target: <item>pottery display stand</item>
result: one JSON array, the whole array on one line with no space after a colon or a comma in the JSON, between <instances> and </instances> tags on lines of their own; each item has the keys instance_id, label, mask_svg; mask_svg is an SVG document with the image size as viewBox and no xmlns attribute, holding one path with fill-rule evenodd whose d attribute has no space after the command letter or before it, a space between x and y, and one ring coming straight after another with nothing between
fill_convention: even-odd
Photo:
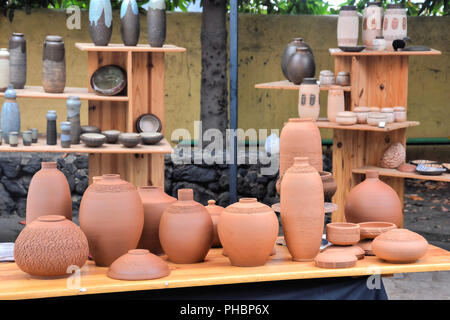
<instances>
[{"instance_id":1,"label":"pottery display stand","mask_svg":"<svg viewBox=\"0 0 450 320\"><path fill-rule=\"evenodd\" d=\"M88 53L88 88L80 88L66 87L63 93L46 93L41 86L27 86L23 89L16 89L17 98L67 99L70 95L78 95L80 99L89 101L89 125L97 126L102 130L116 129L125 132L135 132L135 120L142 114L151 113L157 116L161 121L164 129L164 53L186 52L185 48L168 45L158 48L153 48L148 45L128 46L117 44L110 44L106 46L96 46L90 43L76 43L77 48ZM73 145L69 148L61 148L59 140L57 145L50 146L45 144L45 136L39 139L38 143L24 147L21 140L18 147L12 147L6 144L0 145L0 152L62 152L89 153L89 174L90 178L107 173L119 173L123 179L133 183L136 187L149 185L164 186L164 154L174 152L166 138L155 145L139 145L133 148L126 148L119 144L106 144L99 148L90 148L81 144ZM127 71L127 87L125 95L111 96L104 96L96 94L90 85L90 77L99 67L112 64L117 65Z\"/></svg>"}]
</instances>

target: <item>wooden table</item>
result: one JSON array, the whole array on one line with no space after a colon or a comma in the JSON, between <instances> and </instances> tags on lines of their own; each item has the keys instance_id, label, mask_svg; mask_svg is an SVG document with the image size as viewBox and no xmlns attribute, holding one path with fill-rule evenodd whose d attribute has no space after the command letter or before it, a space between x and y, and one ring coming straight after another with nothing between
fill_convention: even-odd
<instances>
[{"instance_id":1,"label":"wooden table","mask_svg":"<svg viewBox=\"0 0 450 320\"><path fill-rule=\"evenodd\" d=\"M204 263L186 265L169 263L171 274L167 277L155 280L141 281L123 281L111 279L106 276L107 268L97 266L90 260L83 268L81 274L80 288L67 288L68 276L55 279L46 279L33 277L19 270L15 263L0 263L0 299L24 299L54 297L147 290L243 283L271 281L335 277L364 276L375 274L387 274L450 270L450 252L430 245L430 249L425 257L415 263L409 264L393 264L385 262L375 257L367 257L358 261L356 267L340 269L324 269L316 267L313 262L293 262L285 246L277 246L277 254L271 257L266 265L259 267L244 268L231 266L228 259L221 254L222 249L211 249Z\"/></svg>"}]
</instances>

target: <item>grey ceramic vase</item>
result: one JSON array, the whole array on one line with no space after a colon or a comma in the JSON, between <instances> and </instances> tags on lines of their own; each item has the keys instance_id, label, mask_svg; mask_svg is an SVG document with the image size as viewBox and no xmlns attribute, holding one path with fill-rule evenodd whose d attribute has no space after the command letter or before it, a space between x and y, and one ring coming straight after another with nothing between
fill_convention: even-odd
<instances>
[{"instance_id":1,"label":"grey ceramic vase","mask_svg":"<svg viewBox=\"0 0 450 320\"><path fill-rule=\"evenodd\" d=\"M150 0L149 3L147 17L147 24L148 38L149 44L153 47L163 47L166 37L166 8L164 0Z\"/></svg>"},{"instance_id":2,"label":"grey ceramic vase","mask_svg":"<svg viewBox=\"0 0 450 320\"><path fill-rule=\"evenodd\" d=\"M70 148L71 142L71 123L67 121L65 121L60 123L60 128L61 132L60 139L61 147L64 148Z\"/></svg>"},{"instance_id":3,"label":"grey ceramic vase","mask_svg":"<svg viewBox=\"0 0 450 320\"><path fill-rule=\"evenodd\" d=\"M112 33L113 24L112 15L112 9L111 4L109 0L91 0L89 10L90 35L92 40L96 46L107 46L110 41Z\"/></svg>"},{"instance_id":4,"label":"grey ceramic vase","mask_svg":"<svg viewBox=\"0 0 450 320\"><path fill-rule=\"evenodd\" d=\"M50 35L46 37L43 48L43 74L42 72L43 87L44 91L50 93L60 93L64 92L66 80L65 46L62 37L58 36Z\"/></svg>"},{"instance_id":5,"label":"grey ceramic vase","mask_svg":"<svg viewBox=\"0 0 450 320\"><path fill-rule=\"evenodd\" d=\"M71 133L70 132L71 138L71 144L79 144L80 142L81 129L80 120L80 112L81 104L79 96L69 96L69 97L66 103L67 107L67 121L69 121L71 125L70 127Z\"/></svg>"},{"instance_id":6,"label":"grey ceramic vase","mask_svg":"<svg viewBox=\"0 0 450 320\"><path fill-rule=\"evenodd\" d=\"M122 40L125 46L136 46L139 40L140 31L139 16L138 6L135 0L123 0L120 11L120 19L121 23L120 27Z\"/></svg>"},{"instance_id":7,"label":"grey ceramic vase","mask_svg":"<svg viewBox=\"0 0 450 320\"><path fill-rule=\"evenodd\" d=\"M287 72L288 80L292 82L297 85L301 84L304 78L313 78L315 74L315 65L314 58L310 51L305 47L296 48L296 52L291 56L287 64Z\"/></svg>"},{"instance_id":8,"label":"grey ceramic vase","mask_svg":"<svg viewBox=\"0 0 450 320\"><path fill-rule=\"evenodd\" d=\"M282 57L281 66L283 74L284 75L286 79L288 79L287 70L287 65L290 58L296 52L296 48L301 48L306 47L312 55L313 53L311 47L305 42L304 42L302 38L298 37L299 38L293 38L293 39L285 48L283 52Z\"/></svg>"},{"instance_id":9,"label":"grey ceramic vase","mask_svg":"<svg viewBox=\"0 0 450 320\"><path fill-rule=\"evenodd\" d=\"M14 89L12 84L10 84L5 92L4 97L5 99L2 107L1 114L1 127L3 138L7 144L9 141L9 134L12 132L20 132L20 127L21 123L20 118L20 110L17 103L16 98L16 93Z\"/></svg>"},{"instance_id":10,"label":"grey ceramic vase","mask_svg":"<svg viewBox=\"0 0 450 320\"><path fill-rule=\"evenodd\" d=\"M15 89L23 89L26 82L27 61L26 46L26 40L23 33L13 33L9 40L10 64L10 83L13 84Z\"/></svg>"},{"instance_id":11,"label":"grey ceramic vase","mask_svg":"<svg viewBox=\"0 0 450 320\"><path fill-rule=\"evenodd\" d=\"M56 122L57 116L56 111L52 110L49 110L46 115L47 121L47 145L56 145L57 143L57 131Z\"/></svg>"}]
</instances>

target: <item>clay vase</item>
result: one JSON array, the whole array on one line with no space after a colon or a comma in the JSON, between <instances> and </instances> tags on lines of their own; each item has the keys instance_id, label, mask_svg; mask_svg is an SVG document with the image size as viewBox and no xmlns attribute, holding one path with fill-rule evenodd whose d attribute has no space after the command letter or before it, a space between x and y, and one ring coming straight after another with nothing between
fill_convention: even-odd
<instances>
[{"instance_id":1,"label":"clay vase","mask_svg":"<svg viewBox=\"0 0 450 320\"><path fill-rule=\"evenodd\" d=\"M50 93L60 93L64 92L66 80L65 46L63 41L60 36L54 36L50 35L46 37L43 48L43 74L42 72L43 87L44 91Z\"/></svg>"},{"instance_id":2,"label":"clay vase","mask_svg":"<svg viewBox=\"0 0 450 320\"><path fill-rule=\"evenodd\" d=\"M319 174L322 180L324 194L324 198L325 202L331 202L332 198L335 193L337 189L337 184L333 177L332 173L324 171L320 171Z\"/></svg>"},{"instance_id":3,"label":"clay vase","mask_svg":"<svg viewBox=\"0 0 450 320\"><path fill-rule=\"evenodd\" d=\"M166 5L164 0L150 0L149 2L147 16L147 24L148 38L149 44L153 47L163 47L166 37Z\"/></svg>"},{"instance_id":4,"label":"clay vase","mask_svg":"<svg viewBox=\"0 0 450 320\"><path fill-rule=\"evenodd\" d=\"M306 47L297 47L295 53L291 55L286 66L287 68L287 79L297 85L301 84L304 78L313 78L315 74L315 63L314 58L310 50Z\"/></svg>"},{"instance_id":5,"label":"clay vase","mask_svg":"<svg viewBox=\"0 0 450 320\"><path fill-rule=\"evenodd\" d=\"M56 145L57 143L57 126L56 124L57 114L55 110L49 110L46 115L47 122L47 126L46 139L47 145Z\"/></svg>"},{"instance_id":6,"label":"clay vase","mask_svg":"<svg viewBox=\"0 0 450 320\"><path fill-rule=\"evenodd\" d=\"M35 276L58 276L70 274L75 270L70 270L75 266L81 268L87 260L89 252L88 243L85 235L77 225L63 216L57 215L47 215L39 217L31 223L27 223L26 226L19 235L16 240L14 248L14 258L17 265L22 271Z\"/></svg>"},{"instance_id":7,"label":"clay vase","mask_svg":"<svg viewBox=\"0 0 450 320\"><path fill-rule=\"evenodd\" d=\"M347 197L345 205L345 213L346 221L351 223L370 222L390 222L400 226L403 220L402 206L397 194L390 186L379 180L379 172L375 170L366 170L366 180L354 187L350 192Z\"/></svg>"},{"instance_id":8,"label":"clay vase","mask_svg":"<svg viewBox=\"0 0 450 320\"><path fill-rule=\"evenodd\" d=\"M407 21L406 10L402 4L388 4L386 8L383 25L383 34L385 41L387 50L391 51L395 50L392 45L394 40L402 39L407 37Z\"/></svg>"},{"instance_id":9,"label":"clay vase","mask_svg":"<svg viewBox=\"0 0 450 320\"><path fill-rule=\"evenodd\" d=\"M324 226L324 196L322 180L316 169L308 164L308 158L304 157L295 157L293 166L288 169L284 175L281 184L280 202L281 208L281 217L284 235L288 249L294 261L312 261L320 251Z\"/></svg>"},{"instance_id":10,"label":"clay vase","mask_svg":"<svg viewBox=\"0 0 450 320\"><path fill-rule=\"evenodd\" d=\"M120 12L120 27L122 40L125 46L136 46L139 40L140 31L139 16L138 6L135 0L124 0L121 5Z\"/></svg>"},{"instance_id":11,"label":"clay vase","mask_svg":"<svg viewBox=\"0 0 450 320\"><path fill-rule=\"evenodd\" d=\"M345 102L344 93L343 89L339 86L331 86L329 90L328 90L327 113L327 117L330 122L336 122L336 118L338 113L346 111L345 110Z\"/></svg>"},{"instance_id":12,"label":"clay vase","mask_svg":"<svg viewBox=\"0 0 450 320\"><path fill-rule=\"evenodd\" d=\"M300 86L299 91L298 113L300 118L312 118L315 122L318 119L320 111L320 102L319 104L320 89L315 78L304 78Z\"/></svg>"},{"instance_id":13,"label":"clay vase","mask_svg":"<svg viewBox=\"0 0 450 320\"><path fill-rule=\"evenodd\" d=\"M174 203L177 199L166 194L161 187L151 186L138 187L138 192L141 198L144 208L144 225L141 237L137 248L143 249L147 249L154 254L159 255L164 253L159 238L159 226L161 217L165 210L170 204Z\"/></svg>"},{"instance_id":14,"label":"clay vase","mask_svg":"<svg viewBox=\"0 0 450 320\"><path fill-rule=\"evenodd\" d=\"M372 249L374 254L378 257L384 260L395 263L411 263L423 257L428 252L428 243L424 237L416 233L406 229L394 229L383 233L375 238L372 243Z\"/></svg>"},{"instance_id":15,"label":"clay vase","mask_svg":"<svg viewBox=\"0 0 450 320\"><path fill-rule=\"evenodd\" d=\"M71 140L71 144L79 144L80 142L81 129L80 120L80 112L81 104L79 96L69 96L66 103L67 109L67 119L70 123L71 133L70 132Z\"/></svg>"},{"instance_id":16,"label":"clay vase","mask_svg":"<svg viewBox=\"0 0 450 320\"><path fill-rule=\"evenodd\" d=\"M20 110L16 98L16 93L12 85L9 85L7 90L5 92L4 97L4 101L1 112L1 124L2 136L6 143L9 143L9 133L14 132L20 132L21 121L20 116Z\"/></svg>"},{"instance_id":17,"label":"clay vase","mask_svg":"<svg viewBox=\"0 0 450 320\"><path fill-rule=\"evenodd\" d=\"M5 48L1 48L0 51L0 92L5 92L8 87L10 83L10 77L9 73L10 65L10 55L7 49Z\"/></svg>"},{"instance_id":18,"label":"clay vase","mask_svg":"<svg viewBox=\"0 0 450 320\"><path fill-rule=\"evenodd\" d=\"M268 206L258 202L256 198L242 198L237 202L230 205L223 210L219 218L218 227L218 233L223 247L232 265L243 267L248 267L261 266L265 264L274 248L278 233L279 228L278 221L274 211Z\"/></svg>"},{"instance_id":19,"label":"clay vase","mask_svg":"<svg viewBox=\"0 0 450 320\"><path fill-rule=\"evenodd\" d=\"M90 27L89 25L90 35L92 40L96 46L107 46L111 38L113 25L112 14L112 9L111 5L110 0L91 0L89 7L89 19Z\"/></svg>"},{"instance_id":20,"label":"clay vase","mask_svg":"<svg viewBox=\"0 0 450 320\"><path fill-rule=\"evenodd\" d=\"M287 72L287 64L291 56L296 52L296 48L306 47L309 51L310 51L312 55L313 53L310 46L299 37L300 38L293 38L291 42L285 47L283 52L282 55L282 59L281 64L282 72L285 78L288 79Z\"/></svg>"},{"instance_id":21,"label":"clay vase","mask_svg":"<svg viewBox=\"0 0 450 320\"><path fill-rule=\"evenodd\" d=\"M356 46L358 41L359 21L358 14L356 10L356 6L350 5L341 7L338 18L337 30L337 34L338 46Z\"/></svg>"},{"instance_id":22,"label":"clay vase","mask_svg":"<svg viewBox=\"0 0 450 320\"><path fill-rule=\"evenodd\" d=\"M362 39L363 43L368 49L372 50L374 49L374 45L373 41L378 37L382 36L382 32L383 14L384 10L381 2L368 2L366 7L363 12L362 35Z\"/></svg>"},{"instance_id":23,"label":"clay vase","mask_svg":"<svg viewBox=\"0 0 450 320\"><path fill-rule=\"evenodd\" d=\"M64 148L70 148L71 144L71 123L67 121L64 121L60 123L60 128L61 132L60 139L61 147Z\"/></svg>"},{"instance_id":24,"label":"clay vase","mask_svg":"<svg viewBox=\"0 0 450 320\"><path fill-rule=\"evenodd\" d=\"M141 236L144 223L144 211L141 199L135 187L126 181L122 180L118 174L104 174L102 178L89 186L86 190L81 201L79 212L79 218L80 226L86 235L89 245L90 252L97 266L109 266L115 260L126 253L130 250L135 249Z\"/></svg>"},{"instance_id":25,"label":"clay vase","mask_svg":"<svg viewBox=\"0 0 450 320\"><path fill-rule=\"evenodd\" d=\"M164 212L160 220L159 235L162 247L171 262L182 264L186 264L202 262L205 258L211 246L213 234L213 222L208 212L204 206L193 200L193 189L178 189L178 200L170 205Z\"/></svg>"},{"instance_id":26,"label":"clay vase","mask_svg":"<svg viewBox=\"0 0 450 320\"><path fill-rule=\"evenodd\" d=\"M207 210L211 216L213 222L214 228L212 244L211 246L215 248L219 248L222 246L218 235L217 226L220 215L224 209L224 207L219 206L215 204L217 202L214 200L208 200L208 204L206 207Z\"/></svg>"},{"instance_id":27,"label":"clay vase","mask_svg":"<svg viewBox=\"0 0 450 320\"><path fill-rule=\"evenodd\" d=\"M9 78L11 83L15 89L23 89L26 82L27 64L26 44L26 40L23 33L13 33L9 40L10 66L10 74Z\"/></svg>"},{"instance_id":28,"label":"clay vase","mask_svg":"<svg viewBox=\"0 0 450 320\"><path fill-rule=\"evenodd\" d=\"M42 169L35 173L32 178L28 190L26 209L26 223L29 224L40 216L45 215L61 215L70 220L72 220L72 205L70 188L65 175L57 169L57 162L41 162Z\"/></svg>"}]
</instances>

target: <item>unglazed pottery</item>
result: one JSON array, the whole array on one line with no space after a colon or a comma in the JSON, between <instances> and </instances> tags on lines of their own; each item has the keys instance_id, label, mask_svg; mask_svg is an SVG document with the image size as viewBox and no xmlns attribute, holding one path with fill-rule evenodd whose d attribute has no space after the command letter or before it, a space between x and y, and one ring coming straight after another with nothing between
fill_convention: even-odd
<instances>
[{"instance_id":1,"label":"unglazed pottery","mask_svg":"<svg viewBox=\"0 0 450 320\"><path fill-rule=\"evenodd\" d=\"M369 107L370 113L379 113L381 112L381 108L377 107Z\"/></svg>"},{"instance_id":2,"label":"unglazed pottery","mask_svg":"<svg viewBox=\"0 0 450 320\"><path fill-rule=\"evenodd\" d=\"M130 250L124 255L120 257L112 263L108 270L107 275L108 277L119 280L148 280L160 278L170 275L170 270L167 264L164 260L145 249L133 249L135 250Z\"/></svg>"},{"instance_id":3,"label":"unglazed pottery","mask_svg":"<svg viewBox=\"0 0 450 320\"><path fill-rule=\"evenodd\" d=\"M150 0L149 2L147 16L147 26L148 38L149 44L153 47L163 47L166 37L166 5L164 0Z\"/></svg>"},{"instance_id":4,"label":"unglazed pottery","mask_svg":"<svg viewBox=\"0 0 450 320\"><path fill-rule=\"evenodd\" d=\"M350 252L336 251L324 251L316 256L315 260L315 264L317 267L330 269L343 268L347 268L355 266L358 259L354 254Z\"/></svg>"},{"instance_id":5,"label":"unglazed pottery","mask_svg":"<svg viewBox=\"0 0 450 320\"><path fill-rule=\"evenodd\" d=\"M65 46L62 37L50 35L46 37L43 48L43 68L42 74L43 88L45 92L50 93L60 93L64 92L66 80Z\"/></svg>"},{"instance_id":6,"label":"unglazed pottery","mask_svg":"<svg viewBox=\"0 0 450 320\"><path fill-rule=\"evenodd\" d=\"M120 27L122 40L125 46L136 46L139 40L140 31L139 16L138 6L136 0L123 0L121 5L120 12Z\"/></svg>"},{"instance_id":7,"label":"unglazed pottery","mask_svg":"<svg viewBox=\"0 0 450 320\"><path fill-rule=\"evenodd\" d=\"M336 115L336 122L341 125L352 125L357 123L357 118L356 113L349 111L341 111L343 112L338 112Z\"/></svg>"},{"instance_id":8,"label":"unglazed pottery","mask_svg":"<svg viewBox=\"0 0 450 320\"><path fill-rule=\"evenodd\" d=\"M386 8L383 25L383 35L386 42L386 46L387 50L393 51L394 49L392 45L394 40L402 39L407 36L407 24L406 9L400 4L388 4Z\"/></svg>"},{"instance_id":9,"label":"unglazed pottery","mask_svg":"<svg viewBox=\"0 0 450 320\"><path fill-rule=\"evenodd\" d=\"M353 111L355 112L358 124L365 124L367 123L367 119L370 112L370 108L362 106L358 106L360 107L355 107Z\"/></svg>"},{"instance_id":10,"label":"unglazed pottery","mask_svg":"<svg viewBox=\"0 0 450 320\"><path fill-rule=\"evenodd\" d=\"M23 89L26 82L27 66L26 41L23 33L13 33L9 40L10 66L10 82L15 89Z\"/></svg>"},{"instance_id":11,"label":"unglazed pottery","mask_svg":"<svg viewBox=\"0 0 450 320\"><path fill-rule=\"evenodd\" d=\"M394 224L389 222L365 222L363 223L359 223L360 227L360 231L361 239L370 238L368 239L373 239L383 233L397 228L398 227Z\"/></svg>"},{"instance_id":12,"label":"unglazed pottery","mask_svg":"<svg viewBox=\"0 0 450 320\"><path fill-rule=\"evenodd\" d=\"M320 89L315 78L304 78L300 86L299 91L298 113L300 118L311 118L315 121L318 119L320 111L320 105L319 101Z\"/></svg>"},{"instance_id":13,"label":"unglazed pottery","mask_svg":"<svg viewBox=\"0 0 450 320\"><path fill-rule=\"evenodd\" d=\"M283 52L282 57L281 66L283 74L284 75L286 79L288 79L287 70L287 65L290 58L296 51L296 48L300 48L303 47L307 48L313 55L313 53L310 47L302 38L298 37L299 38L293 38L291 42L286 46Z\"/></svg>"},{"instance_id":14,"label":"unglazed pottery","mask_svg":"<svg viewBox=\"0 0 450 320\"><path fill-rule=\"evenodd\" d=\"M12 132L20 132L21 121L20 116L20 110L18 104L16 100L16 93L12 85L9 85L7 90L5 92L4 96L4 100L1 112L1 127L3 138L7 144L9 141L9 134Z\"/></svg>"},{"instance_id":15,"label":"unglazed pottery","mask_svg":"<svg viewBox=\"0 0 450 320\"><path fill-rule=\"evenodd\" d=\"M415 172L416 170L416 166L411 164L408 164L404 163L397 167L396 169L401 172Z\"/></svg>"},{"instance_id":16,"label":"unglazed pottery","mask_svg":"<svg viewBox=\"0 0 450 320\"><path fill-rule=\"evenodd\" d=\"M10 66L10 59L9 61L10 56L9 51L5 48L1 48L0 51L0 92L5 92L8 87L10 83L10 76L9 72Z\"/></svg>"},{"instance_id":17,"label":"unglazed pottery","mask_svg":"<svg viewBox=\"0 0 450 320\"><path fill-rule=\"evenodd\" d=\"M321 86L325 86L334 85L335 83L335 77L333 72L329 70L322 70L320 73L319 79L320 83Z\"/></svg>"},{"instance_id":18,"label":"unglazed pottery","mask_svg":"<svg viewBox=\"0 0 450 320\"><path fill-rule=\"evenodd\" d=\"M394 113L394 109L392 108L381 108L381 113L386 115L387 120L385 121L388 123L393 123L395 120Z\"/></svg>"},{"instance_id":19,"label":"unglazed pottery","mask_svg":"<svg viewBox=\"0 0 450 320\"><path fill-rule=\"evenodd\" d=\"M354 223L369 222L374 222L378 221L383 222L391 222L398 226L402 224L403 218L401 202L396 192L387 184L379 180L379 172L375 170L366 170L366 180L357 185L351 190L346 199L345 212L346 221Z\"/></svg>"},{"instance_id":20,"label":"unglazed pottery","mask_svg":"<svg viewBox=\"0 0 450 320\"><path fill-rule=\"evenodd\" d=\"M89 25L90 35L92 40L96 46L107 46L111 38L113 25L112 16L112 9L111 5L110 0L91 0L89 7Z\"/></svg>"},{"instance_id":21,"label":"unglazed pottery","mask_svg":"<svg viewBox=\"0 0 450 320\"><path fill-rule=\"evenodd\" d=\"M328 223L326 226L326 236L328 241L336 245L353 245L359 242L360 238L360 226L357 224L345 222L336 222L332 223Z\"/></svg>"},{"instance_id":22,"label":"unglazed pottery","mask_svg":"<svg viewBox=\"0 0 450 320\"><path fill-rule=\"evenodd\" d=\"M364 8L363 16L362 31L362 40L369 50L374 50L375 45L373 40L378 36L382 36L383 11L382 2L368 2L366 8Z\"/></svg>"},{"instance_id":23,"label":"unglazed pottery","mask_svg":"<svg viewBox=\"0 0 450 320\"><path fill-rule=\"evenodd\" d=\"M405 162L406 158L406 150L404 146L399 142L395 142L397 143L394 143L389 147L387 149L384 153L380 162L380 166L384 168L387 168L394 169L401 165L401 164Z\"/></svg>"},{"instance_id":24,"label":"unglazed pottery","mask_svg":"<svg viewBox=\"0 0 450 320\"><path fill-rule=\"evenodd\" d=\"M48 110L46 116L47 122L47 126L46 139L47 145L56 145L57 143L57 127L56 122L57 118L57 114L55 110Z\"/></svg>"},{"instance_id":25,"label":"unglazed pottery","mask_svg":"<svg viewBox=\"0 0 450 320\"><path fill-rule=\"evenodd\" d=\"M355 245L358 246L365 251L365 255L368 256L374 256L374 254L372 250L372 245L373 239L362 239Z\"/></svg>"},{"instance_id":26,"label":"unglazed pottery","mask_svg":"<svg viewBox=\"0 0 450 320\"><path fill-rule=\"evenodd\" d=\"M142 139L142 143L146 145L151 145L155 144L159 142L163 139L164 135L158 132L141 132L140 135Z\"/></svg>"},{"instance_id":27,"label":"unglazed pottery","mask_svg":"<svg viewBox=\"0 0 450 320\"><path fill-rule=\"evenodd\" d=\"M356 46L358 41L359 25L359 20L357 12L355 6L343 6L339 12L337 28L337 34L338 46Z\"/></svg>"},{"instance_id":28,"label":"unglazed pottery","mask_svg":"<svg viewBox=\"0 0 450 320\"><path fill-rule=\"evenodd\" d=\"M324 193L322 180L316 169L308 164L308 158L302 157L295 157L293 166L286 171L281 182L280 202L281 206L281 217L284 235L288 249L294 261L312 261L319 252L322 240L322 236L324 225Z\"/></svg>"},{"instance_id":29,"label":"unglazed pottery","mask_svg":"<svg viewBox=\"0 0 450 320\"><path fill-rule=\"evenodd\" d=\"M336 84L342 86L350 86L350 73L345 71L339 71L336 77Z\"/></svg>"},{"instance_id":30,"label":"unglazed pottery","mask_svg":"<svg viewBox=\"0 0 450 320\"><path fill-rule=\"evenodd\" d=\"M301 84L304 78L313 78L315 74L315 66L314 57L309 49L305 47L297 47L295 53L291 55L286 65L287 69L287 74L288 80L298 85Z\"/></svg>"},{"instance_id":31,"label":"unglazed pottery","mask_svg":"<svg viewBox=\"0 0 450 320\"><path fill-rule=\"evenodd\" d=\"M127 76L125 70L118 66L114 65L107 65L101 67L94 72L91 77L90 82L92 87L97 94L111 96L120 94L124 89L126 85L127 81Z\"/></svg>"},{"instance_id":32,"label":"unglazed pottery","mask_svg":"<svg viewBox=\"0 0 450 320\"><path fill-rule=\"evenodd\" d=\"M74 223L59 215L46 215L39 217L31 223L27 223L25 227L16 239L14 249L14 258L17 265L22 271L35 276L58 276L70 274L75 270L71 269L75 266L80 268L84 265L88 258L89 251L86 237L79 227Z\"/></svg>"},{"instance_id":33,"label":"unglazed pottery","mask_svg":"<svg viewBox=\"0 0 450 320\"><path fill-rule=\"evenodd\" d=\"M28 190L26 206L26 223L29 224L40 216L45 215L61 215L70 220L72 220L72 205L71 194L68 182L64 174L57 169L57 162L42 162L41 164L42 168L32 177Z\"/></svg>"},{"instance_id":34,"label":"unglazed pottery","mask_svg":"<svg viewBox=\"0 0 450 320\"><path fill-rule=\"evenodd\" d=\"M126 181L122 180L118 174L104 174L102 178L89 186L86 190L81 201L79 212L79 220L81 229L85 232L89 245L90 252L97 266L108 266L119 257L128 252L128 250L135 249L140 239L144 223L144 211L141 199L135 187Z\"/></svg>"},{"instance_id":35,"label":"unglazed pottery","mask_svg":"<svg viewBox=\"0 0 450 320\"><path fill-rule=\"evenodd\" d=\"M324 198L325 202L331 202L331 200L335 193L337 189L337 184L333 177L332 172L320 171L319 174L321 178L323 186Z\"/></svg>"},{"instance_id":36,"label":"unglazed pottery","mask_svg":"<svg viewBox=\"0 0 450 320\"><path fill-rule=\"evenodd\" d=\"M60 127L61 131L60 139L61 147L64 148L70 148L71 144L71 123L67 121L65 121L60 123Z\"/></svg>"},{"instance_id":37,"label":"unglazed pottery","mask_svg":"<svg viewBox=\"0 0 450 320\"><path fill-rule=\"evenodd\" d=\"M107 139L105 135L97 133L85 133L80 136L81 141L88 147L94 147L92 148L100 147L105 143Z\"/></svg>"},{"instance_id":38,"label":"unglazed pottery","mask_svg":"<svg viewBox=\"0 0 450 320\"><path fill-rule=\"evenodd\" d=\"M151 252L158 255L163 254L164 252L161 245L159 237L159 233L160 219L166 208L177 200L177 199L166 194L161 187L153 186L144 186L138 188L138 192L141 198L144 208L144 225L141 237L137 248L147 249Z\"/></svg>"},{"instance_id":39,"label":"unglazed pottery","mask_svg":"<svg viewBox=\"0 0 450 320\"><path fill-rule=\"evenodd\" d=\"M202 262L205 258L211 246L213 234L213 223L210 215L204 206L193 200L193 189L178 189L178 200L166 208L160 220L159 233L160 242L164 251L167 255L169 260L175 263L186 264Z\"/></svg>"},{"instance_id":40,"label":"unglazed pottery","mask_svg":"<svg viewBox=\"0 0 450 320\"><path fill-rule=\"evenodd\" d=\"M220 247L222 246L218 235L217 226L220 215L224 209L225 208L217 205L215 200L208 200L208 204L206 207L207 210L211 216L213 222L214 228L212 244L211 246L217 248L215 247Z\"/></svg>"},{"instance_id":41,"label":"unglazed pottery","mask_svg":"<svg viewBox=\"0 0 450 320\"><path fill-rule=\"evenodd\" d=\"M374 126L379 126L381 122L382 123L387 123L387 115L380 112L370 112L367 118L367 124Z\"/></svg>"},{"instance_id":42,"label":"unglazed pottery","mask_svg":"<svg viewBox=\"0 0 450 320\"><path fill-rule=\"evenodd\" d=\"M67 121L69 121L71 125L71 144L79 144L80 142L81 129L80 120L80 111L81 105L80 98L77 96L69 96L66 103L67 109Z\"/></svg>"},{"instance_id":43,"label":"unglazed pottery","mask_svg":"<svg viewBox=\"0 0 450 320\"><path fill-rule=\"evenodd\" d=\"M332 122L336 122L336 117L337 113L345 111L345 106L344 93L343 89L339 86L332 86L328 91L327 112L327 116L329 121Z\"/></svg>"},{"instance_id":44,"label":"unglazed pottery","mask_svg":"<svg viewBox=\"0 0 450 320\"><path fill-rule=\"evenodd\" d=\"M384 260L395 263L412 263L423 257L428 252L428 243L424 237L416 233L406 229L393 229L382 234L375 238L372 243L372 249L374 254L378 257Z\"/></svg>"},{"instance_id":45,"label":"unglazed pottery","mask_svg":"<svg viewBox=\"0 0 450 320\"><path fill-rule=\"evenodd\" d=\"M394 112L394 116L395 122L405 122L407 119L407 115L406 110L404 107L400 106L397 106L393 108Z\"/></svg>"},{"instance_id":46,"label":"unglazed pottery","mask_svg":"<svg viewBox=\"0 0 450 320\"><path fill-rule=\"evenodd\" d=\"M356 245L344 246L331 245L324 250L324 252L342 252L354 254L357 258L359 260L364 259L365 253L365 251L360 247Z\"/></svg>"},{"instance_id":47,"label":"unglazed pottery","mask_svg":"<svg viewBox=\"0 0 450 320\"><path fill-rule=\"evenodd\" d=\"M106 143L115 144L118 142L119 135L122 133L118 130L105 130L107 131L102 131L102 134L105 135L106 139Z\"/></svg>"},{"instance_id":48,"label":"unglazed pottery","mask_svg":"<svg viewBox=\"0 0 450 320\"><path fill-rule=\"evenodd\" d=\"M226 207L222 212L219 218L218 227L218 234L223 247L232 265L243 267L251 267L265 265L274 248L279 229L278 220L274 211L268 206L258 202L256 198L241 198L239 201Z\"/></svg>"},{"instance_id":49,"label":"unglazed pottery","mask_svg":"<svg viewBox=\"0 0 450 320\"><path fill-rule=\"evenodd\" d=\"M128 148L132 148L136 146L140 143L141 143L142 139L139 133L121 133L119 136L118 140L124 147Z\"/></svg>"}]
</instances>

